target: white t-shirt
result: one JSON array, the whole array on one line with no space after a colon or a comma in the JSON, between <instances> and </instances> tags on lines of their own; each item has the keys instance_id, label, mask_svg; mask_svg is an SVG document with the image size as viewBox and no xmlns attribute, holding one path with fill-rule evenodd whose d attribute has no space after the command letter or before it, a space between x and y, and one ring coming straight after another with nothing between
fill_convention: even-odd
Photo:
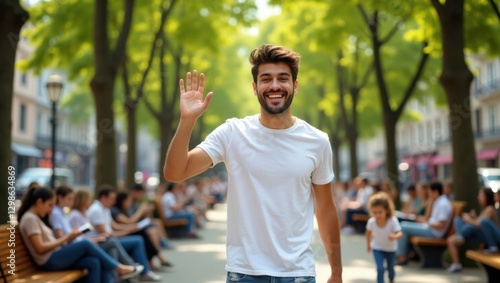
<instances>
[{"instance_id":1,"label":"white t-shirt","mask_svg":"<svg viewBox=\"0 0 500 283\"><path fill-rule=\"evenodd\" d=\"M49 218L52 228L54 232L54 236L56 230L61 229L61 230L64 236L65 235L70 234L73 229L69 221L69 219L64 212L59 206L54 206ZM83 236L79 236L72 241L74 242L79 241L83 239Z\"/></svg>"},{"instance_id":2,"label":"white t-shirt","mask_svg":"<svg viewBox=\"0 0 500 283\"><path fill-rule=\"evenodd\" d=\"M166 192L162 197L161 204L163 209L164 215L165 218L168 219L172 216L174 212L172 209L172 207L176 205L176 199L174 194L170 192Z\"/></svg>"},{"instance_id":3,"label":"white t-shirt","mask_svg":"<svg viewBox=\"0 0 500 283\"><path fill-rule=\"evenodd\" d=\"M96 225L104 225L105 231L108 233L112 233L113 231L111 224L112 224L112 218L111 213L109 208L105 208L98 200L95 200L89 208L87 212L88 218L90 223L95 229L87 233L86 233L88 237L92 237L97 235Z\"/></svg>"},{"instance_id":4,"label":"white t-shirt","mask_svg":"<svg viewBox=\"0 0 500 283\"><path fill-rule=\"evenodd\" d=\"M435 225L444 220L447 223L443 229L437 229L430 227L432 234L437 238L442 238L447 231L453 217L453 208L447 196L443 194L438 198L434 201L432 210L431 215L428 221L428 224Z\"/></svg>"},{"instance_id":5,"label":"white t-shirt","mask_svg":"<svg viewBox=\"0 0 500 283\"><path fill-rule=\"evenodd\" d=\"M397 240L392 240L392 241L388 239L388 235L402 230L401 229L399 222L396 217L394 217L387 219L386 225L383 227L378 226L374 217L371 217L367 222L366 229L372 231L371 248L374 250L378 250L388 252L395 252L397 248Z\"/></svg>"},{"instance_id":6,"label":"white t-shirt","mask_svg":"<svg viewBox=\"0 0 500 283\"><path fill-rule=\"evenodd\" d=\"M315 263L312 249L310 244L313 231L314 204L312 190L312 183L320 185L330 183L334 177L332 166L332 152L327 135L299 119L289 129L277 130L264 127L259 121L259 114L241 119L230 119L216 129L198 146L211 157L213 165L224 161L229 176L227 201L228 205L227 254L226 271L254 275L264 275L280 277L305 276L315 276Z\"/></svg>"}]
</instances>

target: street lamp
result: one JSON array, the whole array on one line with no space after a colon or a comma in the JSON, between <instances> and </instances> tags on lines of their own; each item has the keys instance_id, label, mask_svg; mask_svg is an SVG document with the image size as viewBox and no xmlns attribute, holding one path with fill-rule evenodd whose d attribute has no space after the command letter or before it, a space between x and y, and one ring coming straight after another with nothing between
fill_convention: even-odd
<instances>
[{"instance_id":1,"label":"street lamp","mask_svg":"<svg viewBox=\"0 0 500 283\"><path fill-rule=\"evenodd\" d=\"M55 164L56 142L56 133L57 119L56 121L57 115L57 106L63 86L62 79L59 75L51 75L48 79L46 86L49 98L52 104L52 115L51 119L52 129L52 157L51 155L52 163L52 174L50 184L51 188L55 188Z\"/></svg>"}]
</instances>

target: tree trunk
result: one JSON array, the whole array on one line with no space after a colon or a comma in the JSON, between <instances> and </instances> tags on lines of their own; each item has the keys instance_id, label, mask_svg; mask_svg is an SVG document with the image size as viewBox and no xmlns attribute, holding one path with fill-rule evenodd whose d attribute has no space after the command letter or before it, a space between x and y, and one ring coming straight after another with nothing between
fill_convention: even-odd
<instances>
[{"instance_id":1,"label":"tree trunk","mask_svg":"<svg viewBox=\"0 0 500 283\"><path fill-rule=\"evenodd\" d=\"M384 122L386 149L386 168L387 172L386 181L389 185L392 191L391 194L396 194L395 203L396 208L401 208L401 200L399 196L400 193L399 186L398 161L396 145L396 128L397 120L394 114L384 113Z\"/></svg>"},{"instance_id":2,"label":"tree trunk","mask_svg":"<svg viewBox=\"0 0 500 283\"><path fill-rule=\"evenodd\" d=\"M479 187L477 179L477 163L475 153L474 138L471 119L470 88L473 77L465 61L465 57L464 50L465 46L464 31L464 0L457 0L455 1L448 1L444 4L433 2L439 17L442 33L443 58L442 73L440 77L440 82L445 90L448 103L449 113L449 125L451 134L453 159L452 168L455 198L458 200L467 201L470 209L478 206L476 200Z\"/></svg>"},{"instance_id":3,"label":"tree trunk","mask_svg":"<svg viewBox=\"0 0 500 283\"><path fill-rule=\"evenodd\" d=\"M16 168L10 167L11 157L12 107L14 74L16 54L20 31L22 27L29 17L28 12L21 7L18 0L8 0L6 1L0 1L0 137L0 169L0 177L2 181L0 188L0 200L4 201L0 215L0 223L3 224L9 220L8 201L10 196L15 193L13 187L14 183L8 184L9 173L17 175L21 172L16 172Z\"/></svg>"},{"instance_id":4,"label":"tree trunk","mask_svg":"<svg viewBox=\"0 0 500 283\"><path fill-rule=\"evenodd\" d=\"M125 189L131 189L135 183L135 175L137 163L137 137L136 114L136 110L137 108L135 103L126 103L125 107L127 114L127 155L126 162L125 185Z\"/></svg>"},{"instance_id":5,"label":"tree trunk","mask_svg":"<svg viewBox=\"0 0 500 283\"><path fill-rule=\"evenodd\" d=\"M96 121L97 137L96 154L95 177L95 182L96 188L103 184L107 184L116 186L117 178L116 145L114 122L113 96L114 90L114 76L112 77L108 77L94 78L91 83L91 86L95 103L96 111Z\"/></svg>"},{"instance_id":6,"label":"tree trunk","mask_svg":"<svg viewBox=\"0 0 500 283\"><path fill-rule=\"evenodd\" d=\"M349 147L350 161L350 176L352 180L358 176L358 172L357 151L357 133L355 133L356 129L348 130L346 128L346 134L348 142Z\"/></svg>"},{"instance_id":7,"label":"tree trunk","mask_svg":"<svg viewBox=\"0 0 500 283\"><path fill-rule=\"evenodd\" d=\"M123 21L114 50L110 49L108 30L108 0L96 0L94 4L93 35L95 72L90 84L94 99L96 110L96 124L97 136L96 151L95 184L96 188L104 184L116 186L117 176L116 144L114 122L114 111L113 106L115 81L119 67L123 60L130 31L135 0L124 0L124 12Z\"/></svg>"}]
</instances>

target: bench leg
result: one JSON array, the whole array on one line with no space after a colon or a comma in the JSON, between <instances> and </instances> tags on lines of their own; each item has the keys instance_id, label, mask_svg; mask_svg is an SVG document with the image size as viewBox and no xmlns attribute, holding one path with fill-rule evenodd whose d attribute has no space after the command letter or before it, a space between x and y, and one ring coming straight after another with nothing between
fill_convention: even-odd
<instances>
[{"instance_id":1,"label":"bench leg","mask_svg":"<svg viewBox=\"0 0 500 283\"><path fill-rule=\"evenodd\" d=\"M442 255L446 248L447 247L436 246L414 245L415 250L419 256L420 260L420 267L423 268L443 268L442 259Z\"/></svg>"},{"instance_id":2,"label":"bench leg","mask_svg":"<svg viewBox=\"0 0 500 283\"><path fill-rule=\"evenodd\" d=\"M356 233L361 234L365 233L366 227L367 222L359 221L354 221L354 228L356 232Z\"/></svg>"},{"instance_id":3,"label":"bench leg","mask_svg":"<svg viewBox=\"0 0 500 283\"><path fill-rule=\"evenodd\" d=\"M488 283L496 283L500 282L500 270L485 264L478 262L478 265L486 272L488 280Z\"/></svg>"}]
</instances>

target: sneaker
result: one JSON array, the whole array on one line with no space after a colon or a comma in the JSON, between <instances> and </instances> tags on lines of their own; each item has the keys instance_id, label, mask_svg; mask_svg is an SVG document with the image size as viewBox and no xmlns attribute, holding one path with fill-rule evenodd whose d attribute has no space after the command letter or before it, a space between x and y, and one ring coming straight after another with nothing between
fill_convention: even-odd
<instances>
[{"instance_id":1,"label":"sneaker","mask_svg":"<svg viewBox=\"0 0 500 283\"><path fill-rule=\"evenodd\" d=\"M453 263L454 264L451 264L449 268L446 270L451 273L458 272L462 270L462 266L461 264L457 264Z\"/></svg>"},{"instance_id":2,"label":"sneaker","mask_svg":"<svg viewBox=\"0 0 500 283\"><path fill-rule=\"evenodd\" d=\"M140 281L159 282L161 281L161 276L151 271L150 271L148 272L140 278Z\"/></svg>"},{"instance_id":3,"label":"sneaker","mask_svg":"<svg viewBox=\"0 0 500 283\"><path fill-rule=\"evenodd\" d=\"M483 253L490 254L494 254L499 252L498 247L494 246L489 247L488 249L484 249L483 252Z\"/></svg>"},{"instance_id":4,"label":"sneaker","mask_svg":"<svg viewBox=\"0 0 500 283\"><path fill-rule=\"evenodd\" d=\"M138 275L144 270L144 266L142 265L134 265L134 270L131 272L121 275L120 278L122 280L124 280L132 278Z\"/></svg>"}]
</instances>

